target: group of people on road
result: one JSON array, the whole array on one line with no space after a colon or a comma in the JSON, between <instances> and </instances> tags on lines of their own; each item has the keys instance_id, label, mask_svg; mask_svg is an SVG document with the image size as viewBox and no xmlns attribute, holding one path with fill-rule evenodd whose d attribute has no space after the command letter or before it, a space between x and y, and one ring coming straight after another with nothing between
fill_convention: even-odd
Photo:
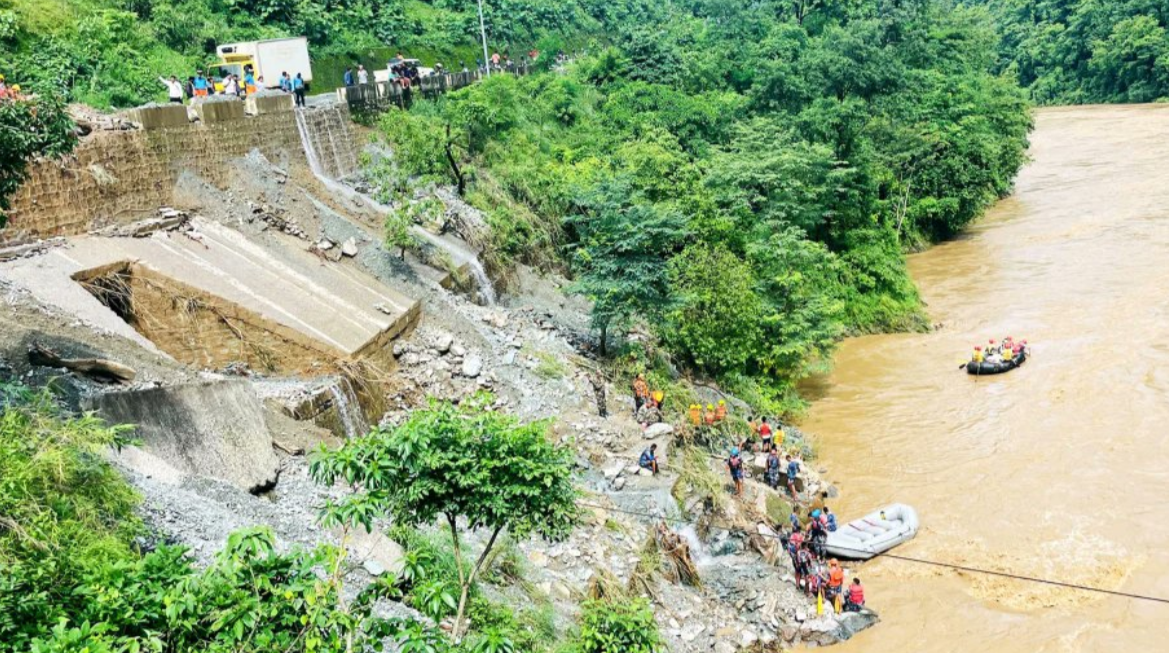
<instances>
[{"instance_id":1,"label":"group of people on road","mask_svg":"<svg viewBox=\"0 0 1169 653\"><path fill-rule=\"evenodd\" d=\"M243 97L256 93L267 88L263 76L256 76L252 66L245 66L242 77L234 74L228 74L221 79L208 75L201 69L184 81L173 75L168 78L159 76L159 80L167 89L168 98L171 103L182 104L187 101L217 95ZM292 77L288 72L282 72L278 85L281 90L295 96L297 106L301 107L305 106L305 95L307 91L307 85L301 72Z\"/></svg>"},{"instance_id":2,"label":"group of people on road","mask_svg":"<svg viewBox=\"0 0 1169 653\"><path fill-rule=\"evenodd\" d=\"M1011 362L1025 354L1027 350L1027 340L1016 341L1010 336L1006 336L1000 344L991 338L986 347L974 346L970 362L977 363L987 362L994 363Z\"/></svg>"}]
</instances>

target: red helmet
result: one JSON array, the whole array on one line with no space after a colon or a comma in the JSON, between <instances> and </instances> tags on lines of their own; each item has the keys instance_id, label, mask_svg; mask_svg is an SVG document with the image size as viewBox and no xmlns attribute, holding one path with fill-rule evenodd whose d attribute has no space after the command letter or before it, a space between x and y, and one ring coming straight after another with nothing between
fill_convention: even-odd
<instances>
[{"instance_id":1,"label":"red helmet","mask_svg":"<svg viewBox=\"0 0 1169 653\"><path fill-rule=\"evenodd\" d=\"M1027 340L1025 339L1020 342L1024 345L1028 344L1027 343Z\"/></svg>"},{"instance_id":2,"label":"red helmet","mask_svg":"<svg viewBox=\"0 0 1169 653\"><path fill-rule=\"evenodd\" d=\"M1004 341L1011 341L1013 340L1012 336L1009 336L1009 335L1004 338Z\"/></svg>"},{"instance_id":3,"label":"red helmet","mask_svg":"<svg viewBox=\"0 0 1169 653\"><path fill-rule=\"evenodd\" d=\"M996 341L994 339L990 339L989 342L989 344L994 345Z\"/></svg>"},{"instance_id":4,"label":"red helmet","mask_svg":"<svg viewBox=\"0 0 1169 653\"><path fill-rule=\"evenodd\" d=\"M980 346L976 346L973 348L977 351L981 351L982 348Z\"/></svg>"}]
</instances>

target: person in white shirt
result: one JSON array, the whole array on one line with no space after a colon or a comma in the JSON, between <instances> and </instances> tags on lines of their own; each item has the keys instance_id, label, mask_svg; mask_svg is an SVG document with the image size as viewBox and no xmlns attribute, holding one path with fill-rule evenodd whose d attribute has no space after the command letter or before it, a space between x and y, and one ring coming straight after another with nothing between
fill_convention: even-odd
<instances>
[{"instance_id":1,"label":"person in white shirt","mask_svg":"<svg viewBox=\"0 0 1169 653\"><path fill-rule=\"evenodd\" d=\"M369 82L368 72L366 70L362 65L359 65L357 73L358 81L359 84L364 85Z\"/></svg>"},{"instance_id":2,"label":"person in white shirt","mask_svg":"<svg viewBox=\"0 0 1169 653\"><path fill-rule=\"evenodd\" d=\"M183 97L184 93L182 85L176 77L172 75L169 80L160 76L159 80L168 88L169 102L183 104Z\"/></svg>"}]
</instances>

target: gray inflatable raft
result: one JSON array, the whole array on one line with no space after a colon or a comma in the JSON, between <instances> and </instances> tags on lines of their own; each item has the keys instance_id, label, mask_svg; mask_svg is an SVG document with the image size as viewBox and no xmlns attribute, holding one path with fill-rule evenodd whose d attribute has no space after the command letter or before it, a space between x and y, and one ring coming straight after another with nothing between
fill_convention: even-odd
<instances>
[{"instance_id":1,"label":"gray inflatable raft","mask_svg":"<svg viewBox=\"0 0 1169 653\"><path fill-rule=\"evenodd\" d=\"M835 531L827 533L826 550L835 557L866 560L885 552L900 544L913 538L919 527L919 521L915 509L905 504L892 504L870 514L842 525Z\"/></svg>"}]
</instances>

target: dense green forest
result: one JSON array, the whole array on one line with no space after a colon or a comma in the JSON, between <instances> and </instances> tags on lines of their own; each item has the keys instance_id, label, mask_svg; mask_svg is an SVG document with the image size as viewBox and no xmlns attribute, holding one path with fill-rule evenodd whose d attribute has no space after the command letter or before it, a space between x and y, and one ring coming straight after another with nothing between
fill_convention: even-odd
<instances>
[{"instance_id":1,"label":"dense green forest","mask_svg":"<svg viewBox=\"0 0 1169 653\"><path fill-rule=\"evenodd\" d=\"M576 290L595 300L594 325L603 338L648 323L673 361L719 379L743 396L776 410L792 407L793 384L819 362L845 332L916 328L923 323L916 291L906 272L902 251L953 235L1009 189L1023 158L1031 123L1027 102L1012 78L994 75L996 35L984 10L940 2L741 2L698 0L667 3L634 1L619 3L606 18L610 40L558 71L518 79L499 76L461 92L384 116L379 124L398 155L396 168L379 171L390 191L407 192L406 180L420 175L457 183L445 153L447 127L464 176L471 175L466 197L486 212L494 234L494 249L506 259L569 268Z\"/></svg>"},{"instance_id":2,"label":"dense green forest","mask_svg":"<svg viewBox=\"0 0 1169 653\"><path fill-rule=\"evenodd\" d=\"M1016 77L1038 104L1058 104L1148 102L1169 97L1169 3L1164 0L967 0L972 4L985 5L991 12L999 32L997 69Z\"/></svg>"}]
</instances>

